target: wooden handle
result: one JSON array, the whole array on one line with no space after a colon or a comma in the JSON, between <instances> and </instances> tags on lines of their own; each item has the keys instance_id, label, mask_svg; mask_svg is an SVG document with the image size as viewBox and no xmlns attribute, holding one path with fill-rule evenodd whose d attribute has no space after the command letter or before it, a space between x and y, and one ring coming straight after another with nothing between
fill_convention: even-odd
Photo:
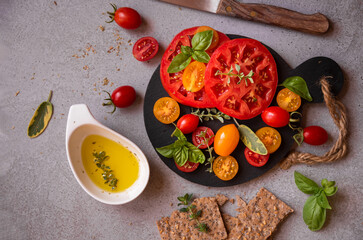
<instances>
[{"instance_id":1,"label":"wooden handle","mask_svg":"<svg viewBox=\"0 0 363 240\"><path fill-rule=\"evenodd\" d=\"M221 14L241 18L245 20L260 22L278 26L304 32L316 34L321 34L326 32L329 28L329 21L324 15L319 13L308 15L300 13L283 8L269 5L259 4L246 4L237 2L233 0L221 0L221 1L217 10L217 14Z\"/></svg>"}]
</instances>

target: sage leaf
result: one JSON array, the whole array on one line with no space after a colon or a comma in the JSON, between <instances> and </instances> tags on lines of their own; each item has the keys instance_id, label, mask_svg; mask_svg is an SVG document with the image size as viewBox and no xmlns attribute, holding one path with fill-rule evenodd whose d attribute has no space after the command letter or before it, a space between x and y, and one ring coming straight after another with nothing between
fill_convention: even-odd
<instances>
[{"instance_id":1,"label":"sage leaf","mask_svg":"<svg viewBox=\"0 0 363 240\"><path fill-rule=\"evenodd\" d=\"M191 47L182 45L181 47L181 51L184 55L188 56L192 56L193 52L193 49Z\"/></svg>"},{"instance_id":2,"label":"sage leaf","mask_svg":"<svg viewBox=\"0 0 363 240\"><path fill-rule=\"evenodd\" d=\"M309 101L311 101L313 100L309 92L307 85L305 81L302 77L297 76L293 76L286 79L285 80L281 85L287 88L293 92L297 94L303 98Z\"/></svg>"},{"instance_id":3,"label":"sage leaf","mask_svg":"<svg viewBox=\"0 0 363 240\"><path fill-rule=\"evenodd\" d=\"M208 30L202 32L196 33L192 39L192 46L193 50L199 51L203 51L207 49L208 49L212 42L213 36L213 32L212 30Z\"/></svg>"},{"instance_id":4,"label":"sage leaf","mask_svg":"<svg viewBox=\"0 0 363 240\"><path fill-rule=\"evenodd\" d=\"M208 63L210 59L210 56L204 51L194 51L193 55L192 53L192 58L197 61L200 62L204 63Z\"/></svg>"},{"instance_id":5,"label":"sage leaf","mask_svg":"<svg viewBox=\"0 0 363 240\"><path fill-rule=\"evenodd\" d=\"M184 69L188 66L191 61L191 57L182 53L181 53L174 57L171 63L168 68L167 72L170 73L175 73L180 71Z\"/></svg>"},{"instance_id":6,"label":"sage leaf","mask_svg":"<svg viewBox=\"0 0 363 240\"><path fill-rule=\"evenodd\" d=\"M326 195L324 191L324 190L321 189L321 191L319 193L316 197L317 197L317 201L319 205L323 208L328 209L332 209L329 203Z\"/></svg>"},{"instance_id":7,"label":"sage leaf","mask_svg":"<svg viewBox=\"0 0 363 240\"><path fill-rule=\"evenodd\" d=\"M300 173L296 171L295 170L294 175L296 185L299 189L301 191L307 194L315 194L319 192L320 188L317 183L310 179L306 177Z\"/></svg>"},{"instance_id":8,"label":"sage leaf","mask_svg":"<svg viewBox=\"0 0 363 240\"><path fill-rule=\"evenodd\" d=\"M269 153L268 152L265 146L261 140L258 137L248 126L241 124L240 126L235 118L234 120L238 126L238 130L240 134L240 137L242 141L245 145L248 148L252 151L258 154L262 155L266 155Z\"/></svg>"},{"instance_id":9,"label":"sage leaf","mask_svg":"<svg viewBox=\"0 0 363 240\"><path fill-rule=\"evenodd\" d=\"M317 198L316 196L310 196L307 200L304 206L303 211L303 218L305 223L311 231L316 231L321 229L325 222L326 218L326 209L321 207L318 203Z\"/></svg>"},{"instance_id":10,"label":"sage leaf","mask_svg":"<svg viewBox=\"0 0 363 240\"><path fill-rule=\"evenodd\" d=\"M175 144L174 143L163 147L157 148L156 147L157 152L161 154L163 156L167 158L172 158L173 156L174 151L175 147Z\"/></svg>"},{"instance_id":11,"label":"sage leaf","mask_svg":"<svg viewBox=\"0 0 363 240\"><path fill-rule=\"evenodd\" d=\"M52 95L52 91L50 91L47 101L41 103L36 110L31 120L30 121L27 131L27 133L30 138L34 138L40 135L46 128L52 116L53 110L53 106L51 102L50 101Z\"/></svg>"}]
</instances>

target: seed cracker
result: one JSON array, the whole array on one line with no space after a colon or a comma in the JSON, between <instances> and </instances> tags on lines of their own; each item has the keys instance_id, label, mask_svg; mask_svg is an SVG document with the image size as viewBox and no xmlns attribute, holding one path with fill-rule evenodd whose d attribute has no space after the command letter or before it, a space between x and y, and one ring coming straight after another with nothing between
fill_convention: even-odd
<instances>
[{"instance_id":1,"label":"seed cracker","mask_svg":"<svg viewBox=\"0 0 363 240\"><path fill-rule=\"evenodd\" d=\"M237 217L242 225L238 230L232 231L230 235L230 239L248 239L263 240L268 238L275 231L278 224L289 214L293 212L293 209L290 207L264 188L261 188L255 197L248 204L245 211L241 212Z\"/></svg>"},{"instance_id":2,"label":"seed cracker","mask_svg":"<svg viewBox=\"0 0 363 240\"><path fill-rule=\"evenodd\" d=\"M236 211L241 212L245 211L247 206L247 204L240 196L236 195L235 198L236 198L237 206L240 207L236 209Z\"/></svg>"},{"instance_id":3,"label":"seed cracker","mask_svg":"<svg viewBox=\"0 0 363 240\"><path fill-rule=\"evenodd\" d=\"M170 218L168 217L163 217L163 218L158 221L157 220L157 225L161 239L163 240L167 240L170 239L170 226L169 221L170 223Z\"/></svg>"},{"instance_id":4,"label":"seed cracker","mask_svg":"<svg viewBox=\"0 0 363 240\"><path fill-rule=\"evenodd\" d=\"M219 206L223 206L229 199L229 198L222 194L217 194L216 197L215 197Z\"/></svg>"},{"instance_id":5,"label":"seed cracker","mask_svg":"<svg viewBox=\"0 0 363 240\"><path fill-rule=\"evenodd\" d=\"M229 214L222 214L222 219L223 217L224 224L226 228L227 233L229 236L229 233L233 230L231 229L237 228L237 227L239 223L239 221L237 217L230 216ZM227 239L229 239L228 237Z\"/></svg>"}]
</instances>

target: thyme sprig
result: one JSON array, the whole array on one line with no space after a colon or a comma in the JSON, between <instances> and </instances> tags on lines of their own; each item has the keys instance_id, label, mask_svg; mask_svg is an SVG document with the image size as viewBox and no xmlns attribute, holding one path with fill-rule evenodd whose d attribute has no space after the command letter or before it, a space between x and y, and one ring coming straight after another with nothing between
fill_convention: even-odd
<instances>
[{"instance_id":1,"label":"thyme sprig","mask_svg":"<svg viewBox=\"0 0 363 240\"><path fill-rule=\"evenodd\" d=\"M252 78L252 77L254 74L253 70L252 70L246 75L245 76L243 72L241 72L241 68L240 65L236 64L235 65L235 69L237 72L237 74L233 73L233 66L231 66L230 70L226 73L224 73L219 70L216 71L215 76L221 75L225 75L228 77L227 82L229 85L230 83L230 77L237 77L239 78L239 82L238 80L237 84L240 84L242 80L246 80L245 81L246 86L248 86L248 80L252 83L254 83L254 81Z\"/></svg>"},{"instance_id":2,"label":"thyme sprig","mask_svg":"<svg viewBox=\"0 0 363 240\"><path fill-rule=\"evenodd\" d=\"M104 164L104 161L108 160L109 158L104 151L102 151L98 153L96 152L93 153L95 165L102 170L103 170L102 176L105 181L104 183L109 185L112 189L112 190L116 189L118 180L114 175L112 169L111 171L110 167Z\"/></svg>"},{"instance_id":3,"label":"thyme sprig","mask_svg":"<svg viewBox=\"0 0 363 240\"><path fill-rule=\"evenodd\" d=\"M232 118L229 116L219 111L215 108L206 108L206 110L200 110L199 108L194 111L193 108L191 114L198 116L201 122L206 121L217 119L218 120L222 123L224 123L224 120L229 120Z\"/></svg>"},{"instance_id":4,"label":"thyme sprig","mask_svg":"<svg viewBox=\"0 0 363 240\"><path fill-rule=\"evenodd\" d=\"M194 205L190 203L192 199L193 194L188 194L188 193L183 196L181 196L177 198L180 202L179 204L178 202L178 206L182 205L187 206L182 208L178 211L182 212L189 213L189 220L195 220L197 224L194 226L201 232L205 232L209 231L207 224L199 222L198 217L200 217L202 212L202 210L196 210L196 205Z\"/></svg>"},{"instance_id":5,"label":"thyme sprig","mask_svg":"<svg viewBox=\"0 0 363 240\"><path fill-rule=\"evenodd\" d=\"M210 165L208 169L207 170L209 173L213 172L213 162L215 158L212 153L214 148L215 147L210 147L208 144L210 140L215 136L213 135L208 137L208 138L206 137L207 133L207 129L205 130L200 132L197 136L204 139L203 140L197 147L199 148L202 144L208 145L207 146L207 151L209 154L209 159L208 157L206 165Z\"/></svg>"}]
</instances>

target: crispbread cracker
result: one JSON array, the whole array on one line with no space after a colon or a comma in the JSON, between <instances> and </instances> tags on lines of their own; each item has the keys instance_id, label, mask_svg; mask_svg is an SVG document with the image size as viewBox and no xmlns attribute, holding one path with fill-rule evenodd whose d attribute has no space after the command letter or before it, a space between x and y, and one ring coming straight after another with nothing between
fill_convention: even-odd
<instances>
[{"instance_id":1,"label":"crispbread cracker","mask_svg":"<svg viewBox=\"0 0 363 240\"><path fill-rule=\"evenodd\" d=\"M236 211L241 212L245 211L247 206L247 204L240 196L236 195L235 198L236 198L237 206L240 207L236 209Z\"/></svg>"},{"instance_id":2,"label":"crispbread cracker","mask_svg":"<svg viewBox=\"0 0 363 240\"><path fill-rule=\"evenodd\" d=\"M272 193L263 188L262 187L255 197L248 204L245 211L243 211L237 216L242 226L238 231L232 232L235 234L233 239L251 239L260 240L267 239L275 230L278 224L289 214L293 212L293 209L280 200L275 197Z\"/></svg>"},{"instance_id":3,"label":"crispbread cracker","mask_svg":"<svg viewBox=\"0 0 363 240\"><path fill-rule=\"evenodd\" d=\"M169 225L170 218L168 217L163 217L161 220L157 221L157 225L159 232L160 235L162 240L166 240L170 239L170 223Z\"/></svg>"},{"instance_id":4,"label":"crispbread cracker","mask_svg":"<svg viewBox=\"0 0 363 240\"><path fill-rule=\"evenodd\" d=\"M203 198L199 198L194 200L192 204L196 206L196 210L202 210L201 216L197 219L201 223L205 223L210 230L206 233L198 231L195 227L197 224L196 220L189 220L189 213L181 212L177 210L172 213L170 217L170 239L174 239L207 240L221 240L227 238L227 233L224 224L217 202L216 198L210 197Z\"/></svg>"},{"instance_id":5,"label":"crispbread cracker","mask_svg":"<svg viewBox=\"0 0 363 240\"><path fill-rule=\"evenodd\" d=\"M229 198L222 194L217 194L216 197L215 197L219 206L223 206L229 199Z\"/></svg>"},{"instance_id":6,"label":"crispbread cracker","mask_svg":"<svg viewBox=\"0 0 363 240\"><path fill-rule=\"evenodd\" d=\"M228 235L231 231L231 230L237 227L239 221L237 217L230 216L229 214L222 214L222 216L227 233Z\"/></svg>"}]
</instances>

